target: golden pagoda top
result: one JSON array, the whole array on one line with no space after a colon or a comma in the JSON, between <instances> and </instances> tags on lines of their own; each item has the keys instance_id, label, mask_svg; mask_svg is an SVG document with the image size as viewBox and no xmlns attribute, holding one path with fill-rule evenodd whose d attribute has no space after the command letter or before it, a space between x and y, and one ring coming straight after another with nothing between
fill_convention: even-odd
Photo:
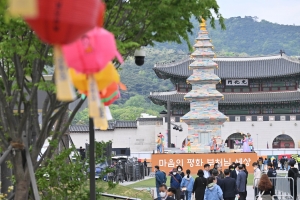
<instances>
[{"instance_id":1,"label":"golden pagoda top","mask_svg":"<svg viewBox=\"0 0 300 200\"><path fill-rule=\"evenodd\" d=\"M201 21L202 21L200 24L200 29L201 31L205 31L206 29L206 22L202 17Z\"/></svg>"}]
</instances>

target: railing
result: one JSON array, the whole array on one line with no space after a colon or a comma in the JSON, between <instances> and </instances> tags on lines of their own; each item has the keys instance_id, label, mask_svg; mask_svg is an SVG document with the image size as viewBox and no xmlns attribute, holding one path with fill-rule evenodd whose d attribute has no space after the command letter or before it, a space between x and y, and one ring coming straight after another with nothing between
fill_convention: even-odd
<instances>
[{"instance_id":1,"label":"railing","mask_svg":"<svg viewBox=\"0 0 300 200\"><path fill-rule=\"evenodd\" d=\"M112 198L115 199L119 199L134 200L140 200L142 199L129 197L124 196L120 196L111 194L103 193L99 193L99 195L106 197Z\"/></svg>"},{"instance_id":2,"label":"railing","mask_svg":"<svg viewBox=\"0 0 300 200\"><path fill-rule=\"evenodd\" d=\"M274 200L274 197L282 197L277 199L282 199L289 198L293 199L294 193L294 179L289 177L285 177L281 176L283 177L269 177L274 187L274 191L275 195L273 197ZM259 180L258 178L254 178L253 183L254 188L255 188L257 182L257 186L259 184ZM255 194L254 196L254 200L258 198L256 197L259 197L259 194ZM290 188L290 183L292 183L292 188Z\"/></svg>"}]
</instances>

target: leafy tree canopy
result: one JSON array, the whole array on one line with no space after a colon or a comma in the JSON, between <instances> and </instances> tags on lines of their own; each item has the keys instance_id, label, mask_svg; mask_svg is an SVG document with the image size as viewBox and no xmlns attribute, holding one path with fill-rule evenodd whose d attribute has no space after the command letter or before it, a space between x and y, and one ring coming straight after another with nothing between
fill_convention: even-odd
<instances>
[{"instance_id":1,"label":"leafy tree canopy","mask_svg":"<svg viewBox=\"0 0 300 200\"><path fill-rule=\"evenodd\" d=\"M37 158L46 139L51 135L52 139L51 144L55 144L62 139L76 113L83 101L82 99L71 115L67 115L69 103L56 101L54 81L46 81L42 75L46 73L45 66L53 66L52 59L52 50L51 46L41 43L34 34L21 19L8 19L6 13L6 1L0 1L0 74L1 78L0 99L0 143L1 149L7 149L11 142L23 146L22 135L25 134L28 141L31 155L35 169L41 165L47 165L47 160L51 158L57 145L50 145L38 162ZM216 0L194 0L190 1L170 0L153 1L135 0L126 1L121 0L106 1L107 9L105 27L116 35L118 46L122 54L125 58L134 52L137 47L151 45L155 42L181 42L181 38L188 42L188 33L192 30L193 26L189 19L192 15L201 16L205 19L211 19L211 24L214 25L213 12L224 26ZM16 151L16 155L9 158L13 168L13 174L15 181L15 200L21 200L28 199L30 183L29 172L27 166L22 164L25 159L21 151ZM41 101L40 91L44 91L45 100ZM42 114L42 123L38 118ZM125 116L131 120L134 116ZM128 110L133 108L129 105ZM5 184L3 181L2 189Z\"/></svg>"},{"instance_id":2,"label":"leafy tree canopy","mask_svg":"<svg viewBox=\"0 0 300 200\"><path fill-rule=\"evenodd\" d=\"M121 0L106 1L107 9L105 24L105 28L114 33L117 39L119 49L125 57L132 54L137 47L150 45L154 45L154 42L172 42L181 43L182 39L189 43L188 33L192 33L194 26L190 20L193 16L197 16L197 19L201 21L200 16L205 19L210 19L210 23L214 28L215 24L215 19L214 14L219 20L221 27L225 28L222 15L219 12L219 7L216 0L192 0L188 1L172 0L149 1L141 0L133 0L127 1Z\"/></svg>"}]
</instances>

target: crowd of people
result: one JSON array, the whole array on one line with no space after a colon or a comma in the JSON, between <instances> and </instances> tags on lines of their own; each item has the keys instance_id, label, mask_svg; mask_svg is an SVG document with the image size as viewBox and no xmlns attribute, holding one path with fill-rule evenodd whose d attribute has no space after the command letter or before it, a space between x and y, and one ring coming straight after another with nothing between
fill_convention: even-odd
<instances>
[{"instance_id":1,"label":"crowd of people","mask_svg":"<svg viewBox=\"0 0 300 200\"><path fill-rule=\"evenodd\" d=\"M245 165L246 164L234 163L227 169L222 170L222 166L216 162L211 170L210 164L205 164L203 170L199 168L197 175L198 177L194 179L191 175L191 171L187 169L184 174L182 166L178 166L171 171L168 175L170 178L170 188L168 189L166 185L167 181L167 174L164 172L159 170L159 166L155 166L156 175L156 180L157 200L192 200L193 195L196 200L246 200L247 196L247 184L248 172ZM255 195L261 199L266 200L276 199L275 192L276 181L273 177L277 177L276 166L274 167L272 162L267 163L267 170L261 170L260 162L254 162L252 165L254 172L254 182L253 187ZM296 161L292 159L288 163L290 167L287 175L295 180L294 184L290 180L290 191L295 200L297 199L297 178L299 175L298 169L294 167L296 165Z\"/></svg>"}]
</instances>

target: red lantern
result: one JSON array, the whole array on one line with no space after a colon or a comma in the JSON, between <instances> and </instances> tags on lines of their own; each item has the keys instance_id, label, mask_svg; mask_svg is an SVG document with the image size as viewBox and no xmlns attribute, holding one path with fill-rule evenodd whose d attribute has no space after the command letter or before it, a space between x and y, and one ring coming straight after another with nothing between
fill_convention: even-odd
<instances>
[{"instance_id":1,"label":"red lantern","mask_svg":"<svg viewBox=\"0 0 300 200\"><path fill-rule=\"evenodd\" d=\"M66 44L74 41L82 35L96 26L98 22L99 18L99 13L101 2L100 0L87 0L83 1L65 0L39 0L38 3L38 17L34 18L26 18L25 20L40 38L44 42L52 44Z\"/></svg>"},{"instance_id":2,"label":"red lantern","mask_svg":"<svg viewBox=\"0 0 300 200\"><path fill-rule=\"evenodd\" d=\"M104 2L103 4L102 0L100 3L99 14L97 23L98 27L103 27L105 16L106 6Z\"/></svg>"}]
</instances>

